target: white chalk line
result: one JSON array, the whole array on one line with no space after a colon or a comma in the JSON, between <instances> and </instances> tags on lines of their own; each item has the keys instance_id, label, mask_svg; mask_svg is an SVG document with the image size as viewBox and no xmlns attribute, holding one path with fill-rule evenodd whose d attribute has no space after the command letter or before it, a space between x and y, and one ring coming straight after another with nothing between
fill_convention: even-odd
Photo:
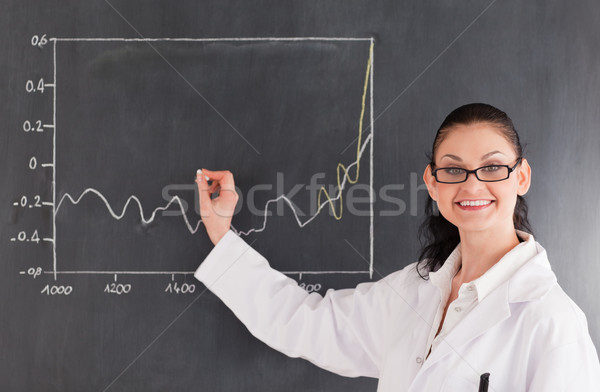
<instances>
[{"instance_id":1,"label":"white chalk line","mask_svg":"<svg viewBox=\"0 0 600 392\"><path fill-rule=\"evenodd\" d=\"M85 270L70 271L66 270L64 271L43 271L44 274L64 274L66 275L71 274L75 275L82 274L113 275L193 275L196 271L130 271L126 270L122 271L103 271ZM283 273L289 275L302 275L304 274L309 275L332 274L369 274L369 271L349 271L345 270L343 271L280 271ZM20 274L26 274L26 271L21 271Z\"/></svg>"},{"instance_id":2,"label":"white chalk line","mask_svg":"<svg viewBox=\"0 0 600 392\"><path fill-rule=\"evenodd\" d=\"M175 196L164 206L156 208L152 213L149 218L145 217L141 201L134 195L130 196L127 200L120 214L115 212L108 201L101 192L93 188L87 188L75 199L68 193L64 194L56 207L55 214L57 214L64 200L67 199L74 205L79 204L83 197L89 193L94 194L102 200L112 217L118 220L122 219L125 214L130 203L133 202L137 203L141 221L146 224L153 222L158 212L161 211L167 210L172 204L177 203L182 214L182 216L187 227L191 234L197 233L201 220L193 227L188 219L181 199L177 196Z\"/></svg>"},{"instance_id":3,"label":"white chalk line","mask_svg":"<svg viewBox=\"0 0 600 392\"><path fill-rule=\"evenodd\" d=\"M142 204L138 197L133 194L129 197L120 213L116 212L103 194L98 190L94 188L86 188L76 199L70 193L65 193L61 198L55 209L55 218L60 208L65 200L69 200L74 205L78 205L86 194L95 194L105 205L110 214L114 219L118 220L122 219L131 203L137 204L141 220L144 224L148 224L154 221L158 212L167 210L172 205L177 203L185 224L188 230L191 234L195 234L198 230L202 220L199 220L195 226L191 224L187 216L183 201L177 196L173 196L169 202L164 206L159 207L153 210L149 217L145 215ZM238 231L232 224L231 229L238 235L243 236L247 236L253 232L260 232L264 231L267 225L269 205L283 199L292 211L299 226L303 227L317 217L320 212L327 209L322 208L330 202L326 199L319 207L314 215L306 221L302 222L294 204L286 195L280 195L279 197L269 200L265 203L263 224L262 227L251 229L247 231ZM372 134L369 134L365 140L360 152L357 160L348 166L345 174L336 195L331 201L339 200L347 181L347 174L352 167L358 164L367 146L371 141Z\"/></svg>"},{"instance_id":4,"label":"white chalk line","mask_svg":"<svg viewBox=\"0 0 600 392\"><path fill-rule=\"evenodd\" d=\"M370 192L370 225L369 229L370 237L370 252L369 275L371 279L373 278L374 266L373 267L374 259L374 207L375 199L374 192ZM374 83L373 79L374 69L374 50L371 54L370 86L370 132L369 137L371 137L374 131ZM373 140L371 140L370 145L370 189L374 190L374 151ZM374 44L373 38L370 43Z\"/></svg>"},{"instance_id":5,"label":"white chalk line","mask_svg":"<svg viewBox=\"0 0 600 392\"><path fill-rule=\"evenodd\" d=\"M304 222L301 222L293 203L284 194L275 199L269 200L265 205L265 214L262 227L258 229L251 229L246 232L238 232L239 235L248 235L253 232L261 232L266 228L268 209L269 204L274 203L282 199L286 201L294 213L296 221L301 228L316 218L320 212L327 209L322 208L329 203L329 200L325 200L318 208L316 213L309 219ZM361 148L358 159L347 167L342 181L335 197L330 200L335 201L340 198L348 177L348 173L352 167L358 164L367 146L371 141L372 134L369 134Z\"/></svg>"},{"instance_id":6,"label":"white chalk line","mask_svg":"<svg viewBox=\"0 0 600 392\"><path fill-rule=\"evenodd\" d=\"M79 41L104 42L157 42L161 41L184 42L237 42L282 41L289 41L293 42L304 41L348 41L353 42L368 41L372 41L374 38L344 37L238 37L192 38L104 38L67 38L69 37L61 38L54 37L49 39L49 41L62 42L75 42Z\"/></svg>"},{"instance_id":7,"label":"white chalk line","mask_svg":"<svg viewBox=\"0 0 600 392\"><path fill-rule=\"evenodd\" d=\"M56 163L56 140L57 136L56 131L56 119L57 97L56 88L53 88L53 122L52 126L53 130L52 149L52 194L53 216L52 225L53 229L52 239L53 237L53 270L56 271L57 267L56 235ZM57 82L56 49L56 40L53 44L53 81L55 87ZM55 272L54 278L56 281L57 277Z\"/></svg>"}]
</instances>

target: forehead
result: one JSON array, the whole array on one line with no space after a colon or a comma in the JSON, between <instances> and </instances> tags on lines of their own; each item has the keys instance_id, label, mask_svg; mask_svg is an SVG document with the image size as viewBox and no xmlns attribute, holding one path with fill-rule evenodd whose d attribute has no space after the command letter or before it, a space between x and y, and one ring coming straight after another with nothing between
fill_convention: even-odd
<instances>
[{"instance_id":1,"label":"forehead","mask_svg":"<svg viewBox=\"0 0 600 392\"><path fill-rule=\"evenodd\" d=\"M437 159L447 154L455 155L466 161L478 161L484 155L492 151L499 151L508 157L514 157L516 154L512 145L497 126L487 123L476 123L465 125L457 125L447 130L444 138L438 147L434 158Z\"/></svg>"}]
</instances>

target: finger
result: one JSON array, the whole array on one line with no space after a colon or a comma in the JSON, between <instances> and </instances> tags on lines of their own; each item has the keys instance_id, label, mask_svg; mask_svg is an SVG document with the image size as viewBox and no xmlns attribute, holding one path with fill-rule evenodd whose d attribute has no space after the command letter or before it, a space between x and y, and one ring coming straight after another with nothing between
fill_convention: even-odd
<instances>
[{"instance_id":1,"label":"finger","mask_svg":"<svg viewBox=\"0 0 600 392\"><path fill-rule=\"evenodd\" d=\"M239 200L239 196L235 189L224 189L220 188L219 193L218 199L222 200L223 203L230 208L234 209L236 205L238 200Z\"/></svg>"},{"instance_id":2,"label":"finger","mask_svg":"<svg viewBox=\"0 0 600 392\"><path fill-rule=\"evenodd\" d=\"M202 168L202 172L206 174L211 180L219 182L222 188L227 189L235 189L235 186L233 174L229 171L213 171L206 169Z\"/></svg>"},{"instance_id":3,"label":"finger","mask_svg":"<svg viewBox=\"0 0 600 392\"><path fill-rule=\"evenodd\" d=\"M196 173L196 177L202 176L203 177L208 181L211 179L203 173L201 169L198 169Z\"/></svg>"},{"instance_id":4,"label":"finger","mask_svg":"<svg viewBox=\"0 0 600 392\"><path fill-rule=\"evenodd\" d=\"M220 189L220 185L218 181L213 181L211 185L210 185L208 190L211 195Z\"/></svg>"},{"instance_id":5,"label":"finger","mask_svg":"<svg viewBox=\"0 0 600 392\"><path fill-rule=\"evenodd\" d=\"M196 182L198 187L199 197L199 201L201 212L206 215L210 210L211 206L211 200L210 195L209 186L206 180L203 175L197 175Z\"/></svg>"}]
</instances>

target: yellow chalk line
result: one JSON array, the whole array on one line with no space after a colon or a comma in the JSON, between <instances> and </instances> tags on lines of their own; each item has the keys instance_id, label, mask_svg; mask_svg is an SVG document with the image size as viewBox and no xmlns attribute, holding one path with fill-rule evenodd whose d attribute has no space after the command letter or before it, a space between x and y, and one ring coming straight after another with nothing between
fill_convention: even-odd
<instances>
[{"instance_id":1,"label":"yellow chalk line","mask_svg":"<svg viewBox=\"0 0 600 392\"><path fill-rule=\"evenodd\" d=\"M347 179L349 183L354 184L358 181L360 168L360 153L362 140L363 122L365 112L367 91L368 91L369 80L373 55L374 42L371 42L367 67L362 98L362 104L359 122L359 131L357 148L356 171L356 177L353 181L348 174L348 170L342 163L338 163L336 170L337 172L337 189L340 190L342 180L340 176L341 169L344 171L344 175ZM336 212L335 205L324 186L320 188L318 196L318 208L317 213L319 213L321 209L321 194L325 193L334 216L336 220L340 220L342 218L343 208L343 201L342 194L340 191L339 204L339 216Z\"/></svg>"}]
</instances>

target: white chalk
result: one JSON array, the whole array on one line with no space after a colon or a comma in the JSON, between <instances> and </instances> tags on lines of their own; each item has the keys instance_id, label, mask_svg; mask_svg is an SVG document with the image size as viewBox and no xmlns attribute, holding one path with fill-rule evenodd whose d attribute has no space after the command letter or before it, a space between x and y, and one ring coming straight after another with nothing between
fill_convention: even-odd
<instances>
[{"instance_id":1,"label":"white chalk","mask_svg":"<svg viewBox=\"0 0 600 392\"><path fill-rule=\"evenodd\" d=\"M201 169L198 169L197 171L197 175L201 175L203 174ZM206 181L210 181L210 178L208 176L204 175L204 176L206 180Z\"/></svg>"}]
</instances>

